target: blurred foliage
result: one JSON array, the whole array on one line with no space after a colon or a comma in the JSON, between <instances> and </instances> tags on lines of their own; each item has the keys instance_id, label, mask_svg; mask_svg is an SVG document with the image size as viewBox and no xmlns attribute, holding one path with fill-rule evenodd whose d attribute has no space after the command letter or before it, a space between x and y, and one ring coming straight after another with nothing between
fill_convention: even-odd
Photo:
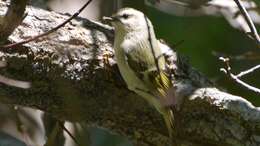
<instances>
[{"instance_id":1,"label":"blurred foliage","mask_svg":"<svg viewBox=\"0 0 260 146\"><path fill-rule=\"evenodd\" d=\"M243 54L250 51L260 54L260 50L256 47L255 42L250 39L246 34L239 30L234 28L222 17L205 16L195 17L180 17L167 14L154 9L155 8L148 8L146 12L145 12L152 21L158 38L162 38L163 39L172 46L182 40L185 41L179 46L175 49L182 54L188 56L191 64L197 69L203 73L207 76L213 81L222 89L232 94L245 97L255 105L258 106L260 105L260 100L259 95L252 92L229 80L227 76L226 76L218 70L224 66L218 59L218 57L213 55L213 51L225 54L228 56L234 56ZM232 60L232 71L235 73L248 69L253 66L258 64L260 60L242 60L240 61ZM242 78L247 82L260 88L260 78L258 78L260 71L259 71Z\"/></svg>"},{"instance_id":2,"label":"blurred foliage","mask_svg":"<svg viewBox=\"0 0 260 146\"><path fill-rule=\"evenodd\" d=\"M4 132L1 132L0 130L0 146L26 146L26 144L18 139Z\"/></svg>"},{"instance_id":3,"label":"blurred foliage","mask_svg":"<svg viewBox=\"0 0 260 146\"><path fill-rule=\"evenodd\" d=\"M143 10L145 8L144 1L142 0L123 0L123 1L122 5L123 3L123 7L131 7L139 10Z\"/></svg>"},{"instance_id":4,"label":"blurred foliage","mask_svg":"<svg viewBox=\"0 0 260 146\"><path fill-rule=\"evenodd\" d=\"M63 134L63 130L60 125L65 123L63 121L59 121L48 114L44 114L42 117L43 122L45 130L46 141L44 146L52 146L56 145L59 146L63 146L65 143L65 138Z\"/></svg>"},{"instance_id":5,"label":"blurred foliage","mask_svg":"<svg viewBox=\"0 0 260 146\"><path fill-rule=\"evenodd\" d=\"M125 138L124 138L121 136L111 134L109 131L102 129L94 127L90 127L89 129L88 127L88 132L90 133L89 137L91 142L91 146L132 146L132 144ZM83 131L84 133L84 130Z\"/></svg>"}]
</instances>

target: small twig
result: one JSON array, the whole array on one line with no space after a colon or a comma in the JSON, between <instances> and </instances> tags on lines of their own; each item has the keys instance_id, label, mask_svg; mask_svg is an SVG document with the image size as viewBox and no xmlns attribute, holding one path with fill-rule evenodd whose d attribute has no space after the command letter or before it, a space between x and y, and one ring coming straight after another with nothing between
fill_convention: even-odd
<instances>
[{"instance_id":1,"label":"small twig","mask_svg":"<svg viewBox=\"0 0 260 146\"><path fill-rule=\"evenodd\" d=\"M260 94L260 89L250 85L246 83L240 79L239 78L238 76L234 75L231 71L230 63L229 62L229 58L220 57L219 59L224 62L226 66L225 68L224 68L219 69L226 74L233 80L242 86L256 93Z\"/></svg>"},{"instance_id":2,"label":"small twig","mask_svg":"<svg viewBox=\"0 0 260 146\"><path fill-rule=\"evenodd\" d=\"M260 94L260 89L250 85L240 79L239 78L247 74L251 73L257 69L260 68L260 65L258 65L245 71L243 71L240 73L236 75L235 75L231 72L231 68L229 62L229 58L220 57L218 58L224 62L226 66L225 68L221 68L220 70L226 74L233 80L242 86L248 89L249 90L253 91L259 94ZM240 0L234 0L234 1L237 5L242 15L246 21L249 27L251 32L250 31L250 35L255 41L259 48L260 46L260 38L258 34L257 30L254 24L245 7L242 5Z\"/></svg>"},{"instance_id":3,"label":"small twig","mask_svg":"<svg viewBox=\"0 0 260 146\"><path fill-rule=\"evenodd\" d=\"M216 57L218 58L219 57L224 56L228 56L230 59L238 61L245 60L260 60L260 53L256 52L248 51L242 54L236 55L234 55L226 54L222 52L212 51L212 53L211 54Z\"/></svg>"},{"instance_id":4,"label":"small twig","mask_svg":"<svg viewBox=\"0 0 260 146\"><path fill-rule=\"evenodd\" d=\"M25 89L29 89L31 87L31 83L30 82L22 81L17 80L5 77L1 75L0 76L0 83L1 83L11 86Z\"/></svg>"},{"instance_id":5,"label":"small twig","mask_svg":"<svg viewBox=\"0 0 260 146\"><path fill-rule=\"evenodd\" d=\"M49 34L54 32L58 30L58 29L62 27L76 17L89 5L92 0L90 0L85 3L87 4L85 4L75 13L68 19L54 28L44 33L28 39L24 40L23 41L11 44L7 44L7 45L0 46L1 49L6 49L20 45L36 40L44 36L49 35Z\"/></svg>"},{"instance_id":6,"label":"small twig","mask_svg":"<svg viewBox=\"0 0 260 146\"><path fill-rule=\"evenodd\" d=\"M11 86L20 88L27 89L31 87L31 83L30 82L22 81L17 80L13 79L0 75L0 83L1 83ZM6 67L7 63L4 61L0 61L0 68Z\"/></svg>"},{"instance_id":7,"label":"small twig","mask_svg":"<svg viewBox=\"0 0 260 146\"><path fill-rule=\"evenodd\" d=\"M259 60L260 58L260 53L256 52L249 51L247 52L246 52L242 54L235 56L230 56L231 59L240 60Z\"/></svg>"},{"instance_id":8,"label":"small twig","mask_svg":"<svg viewBox=\"0 0 260 146\"><path fill-rule=\"evenodd\" d=\"M149 25L149 21L147 17L144 15L144 18L146 22L148 34L148 39L150 46L151 51L154 59L157 71L160 76L160 80L160 81L163 86L163 81L161 75L160 75L161 69L160 71L158 60L156 55L155 54L155 50L153 49L155 49L152 42L151 34L150 30L151 32L151 29Z\"/></svg>"},{"instance_id":9,"label":"small twig","mask_svg":"<svg viewBox=\"0 0 260 146\"><path fill-rule=\"evenodd\" d=\"M257 65L247 70L243 71L236 75L237 78L240 78L245 75L251 73L256 70L260 68L260 65Z\"/></svg>"},{"instance_id":10,"label":"small twig","mask_svg":"<svg viewBox=\"0 0 260 146\"><path fill-rule=\"evenodd\" d=\"M257 44L260 48L260 38L258 34L257 30L252 20L245 7L242 5L240 0L234 0L234 1L237 5L242 15L246 21L249 27L251 32L250 33L251 35L257 43Z\"/></svg>"},{"instance_id":11,"label":"small twig","mask_svg":"<svg viewBox=\"0 0 260 146\"><path fill-rule=\"evenodd\" d=\"M260 94L260 89L250 85L246 83L238 78L237 79L237 75L236 77L235 75L231 73L230 76L231 78L244 87L246 87L246 88L259 94Z\"/></svg>"},{"instance_id":12,"label":"small twig","mask_svg":"<svg viewBox=\"0 0 260 146\"><path fill-rule=\"evenodd\" d=\"M88 19L84 19L83 22L83 24L82 25L86 27L96 29L106 34L109 39L112 40L114 39L114 28L108 25L105 25L105 24L94 21Z\"/></svg>"},{"instance_id":13,"label":"small twig","mask_svg":"<svg viewBox=\"0 0 260 146\"><path fill-rule=\"evenodd\" d=\"M80 143L78 141L73 135L64 125L65 124L60 121L58 121L58 122L60 126L72 139L78 146L80 146Z\"/></svg>"}]
</instances>

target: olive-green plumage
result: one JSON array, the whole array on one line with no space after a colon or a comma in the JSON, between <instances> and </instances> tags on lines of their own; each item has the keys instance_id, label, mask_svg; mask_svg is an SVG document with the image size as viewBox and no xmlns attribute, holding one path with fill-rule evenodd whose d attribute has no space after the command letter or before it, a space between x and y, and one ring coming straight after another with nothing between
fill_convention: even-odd
<instances>
[{"instance_id":1,"label":"olive-green plumage","mask_svg":"<svg viewBox=\"0 0 260 146\"><path fill-rule=\"evenodd\" d=\"M126 83L129 89L135 92L141 96L159 111L163 116L170 135L171 136L173 128L173 114L170 108L163 105L162 101L166 96L168 90L171 86L171 82L168 76L164 71L165 67L165 60L162 54L161 48L159 46L159 42L156 38L153 27L151 23L147 17L141 12L131 8L126 8L119 10L114 16L105 18L106 20L110 20L115 28L115 38L114 43L115 55L120 72Z\"/></svg>"}]
</instances>

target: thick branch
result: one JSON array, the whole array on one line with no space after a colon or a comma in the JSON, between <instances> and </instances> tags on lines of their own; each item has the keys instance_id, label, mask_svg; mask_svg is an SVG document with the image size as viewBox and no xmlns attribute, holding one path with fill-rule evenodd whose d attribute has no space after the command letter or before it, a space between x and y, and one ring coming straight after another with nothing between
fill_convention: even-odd
<instances>
[{"instance_id":1,"label":"thick branch","mask_svg":"<svg viewBox=\"0 0 260 146\"><path fill-rule=\"evenodd\" d=\"M25 8L28 1L29 0L11 0L10 6L9 6L7 11L5 15L6 16L1 17L0 15L0 42L2 42L6 41L7 37L12 33L17 26L19 26L23 19L24 15Z\"/></svg>"},{"instance_id":2,"label":"thick branch","mask_svg":"<svg viewBox=\"0 0 260 146\"><path fill-rule=\"evenodd\" d=\"M78 18L56 32L35 42L30 43L20 47L2 50L0 54L2 59L7 60L8 66L0 70L1 74L14 79L20 80L31 81L32 88L26 90L5 85L1 85L0 92L0 101L7 104L16 104L40 109L60 119L80 122L90 124L94 124L109 129L122 135L128 136L132 140L138 145L165 145L169 141L167 137L167 131L160 115L141 98L127 89L116 67L115 62L112 58L107 58L110 60L111 66L104 64L108 53L113 53L111 45L112 35L112 29L107 26L98 25L82 18ZM175 87L174 92L177 102L177 109L175 112L175 124L177 128L177 138L178 142L193 146L197 145L242 146L256 146L260 144L259 132L260 128L260 111L242 98L222 92L212 86L212 84L203 76L188 65L184 58L173 54L173 63L174 73L173 82ZM28 11L28 16L9 38L13 43L38 34L53 27L68 18L68 16L38 9L30 8ZM0 7L0 13L3 13L3 7ZM6 5L0 1L0 5ZM109 34L108 39L105 34Z\"/></svg>"}]
</instances>

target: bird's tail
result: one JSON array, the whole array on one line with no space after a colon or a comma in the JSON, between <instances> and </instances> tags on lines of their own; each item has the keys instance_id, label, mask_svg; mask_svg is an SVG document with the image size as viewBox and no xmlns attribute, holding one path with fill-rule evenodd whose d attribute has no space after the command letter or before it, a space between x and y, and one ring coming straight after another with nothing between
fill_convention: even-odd
<instances>
[{"instance_id":1,"label":"bird's tail","mask_svg":"<svg viewBox=\"0 0 260 146\"><path fill-rule=\"evenodd\" d=\"M166 128L167 127L170 139L172 140L173 136L174 133L173 133L175 129L174 124L174 118L173 111L169 108L165 109L165 112L163 113L163 117L166 124Z\"/></svg>"}]
</instances>

